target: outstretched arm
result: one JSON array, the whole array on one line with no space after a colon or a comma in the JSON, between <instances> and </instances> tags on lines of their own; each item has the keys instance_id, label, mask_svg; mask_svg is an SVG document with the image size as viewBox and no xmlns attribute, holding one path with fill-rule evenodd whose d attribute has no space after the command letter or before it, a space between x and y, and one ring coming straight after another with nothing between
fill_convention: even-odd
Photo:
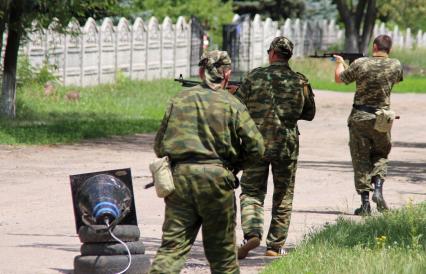
<instances>
[{"instance_id":1,"label":"outstretched arm","mask_svg":"<svg viewBox=\"0 0 426 274\"><path fill-rule=\"evenodd\" d=\"M336 59L335 77L335 82L338 83L343 83L343 82L340 78L340 74L345 70L344 61L342 57L338 55L334 55L334 56Z\"/></svg>"}]
</instances>

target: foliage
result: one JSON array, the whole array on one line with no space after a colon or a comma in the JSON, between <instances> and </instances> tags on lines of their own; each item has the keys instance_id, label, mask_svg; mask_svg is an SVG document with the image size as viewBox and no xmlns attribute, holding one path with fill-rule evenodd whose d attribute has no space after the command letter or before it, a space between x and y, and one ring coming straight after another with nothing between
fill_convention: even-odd
<instances>
[{"instance_id":1,"label":"foliage","mask_svg":"<svg viewBox=\"0 0 426 274\"><path fill-rule=\"evenodd\" d=\"M242 14L250 14L252 17L256 14L258 14L269 17L274 20L282 21L288 18L301 18L305 8L305 1L301 0L239 0L234 2L234 9L235 13Z\"/></svg>"},{"instance_id":2,"label":"foliage","mask_svg":"<svg viewBox=\"0 0 426 274\"><path fill-rule=\"evenodd\" d=\"M42 0L34 0L30 1L20 0L2 1L0 4L0 37L3 37L3 32L7 29L8 33L3 65L3 76L2 93L0 111L1 117L15 118L16 112L15 98L16 96L16 71L17 67L18 51L22 39L28 33L37 29L44 29L51 25L53 18L57 18L52 26L57 32L65 32L69 21L73 18L81 19L90 16L94 17L98 16L103 17L119 3L119 0L68 0L64 1ZM2 49L3 45L0 41L0 52Z\"/></svg>"},{"instance_id":3,"label":"foliage","mask_svg":"<svg viewBox=\"0 0 426 274\"><path fill-rule=\"evenodd\" d=\"M400 28L411 28L415 32L419 30L426 31L426 6L424 0L379 0L379 17L381 21L386 22L393 22L397 24Z\"/></svg>"},{"instance_id":4,"label":"foliage","mask_svg":"<svg viewBox=\"0 0 426 274\"><path fill-rule=\"evenodd\" d=\"M18 57L17 77L19 85L31 85L29 84L43 85L50 81L54 82L59 79L54 74L55 68L47 62L44 62L42 66L38 69L32 66L29 59L26 55L22 55Z\"/></svg>"},{"instance_id":5,"label":"foliage","mask_svg":"<svg viewBox=\"0 0 426 274\"><path fill-rule=\"evenodd\" d=\"M382 215L367 217L361 222L339 218L335 224L328 224L322 230L312 232L297 249L284 258L274 262L261 273L354 273L422 273L426 267L426 258L424 254L426 247L426 203L416 205L409 204L404 208L389 212Z\"/></svg>"},{"instance_id":6,"label":"foliage","mask_svg":"<svg viewBox=\"0 0 426 274\"><path fill-rule=\"evenodd\" d=\"M224 3L220 0L134 0L134 12L137 13L143 11L150 15L154 15L161 20L166 16L168 16L175 20L180 16L185 16L188 21L191 16L196 16L203 24L206 30L208 30L213 39L213 44L222 45L222 25L230 23L233 17L232 6L232 1L227 1Z\"/></svg>"},{"instance_id":7,"label":"foliage","mask_svg":"<svg viewBox=\"0 0 426 274\"><path fill-rule=\"evenodd\" d=\"M23 14L19 25L9 25L8 28L22 28L25 32L34 30L34 27L39 28L47 28L52 22L52 18L56 18L56 30L63 31L68 24L71 18L75 18L81 22L85 22L89 16L97 19L113 15L118 9L119 0L68 0L64 1L40 0L34 0L32 1L24 1L22 7ZM32 23L37 20L37 25L33 26ZM6 14L7 17L10 14Z\"/></svg>"},{"instance_id":8,"label":"foliage","mask_svg":"<svg viewBox=\"0 0 426 274\"><path fill-rule=\"evenodd\" d=\"M329 20L335 20L337 17L337 10L336 6L333 2L332 0L308 0L304 2L306 7L303 15L303 19L304 18L308 20L320 20L324 19Z\"/></svg>"}]
</instances>

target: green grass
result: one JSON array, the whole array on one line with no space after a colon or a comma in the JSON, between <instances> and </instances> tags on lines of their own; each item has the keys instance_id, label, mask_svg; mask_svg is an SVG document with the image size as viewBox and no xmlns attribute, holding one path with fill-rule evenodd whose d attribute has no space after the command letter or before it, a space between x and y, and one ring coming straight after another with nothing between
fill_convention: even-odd
<instances>
[{"instance_id":1,"label":"green grass","mask_svg":"<svg viewBox=\"0 0 426 274\"><path fill-rule=\"evenodd\" d=\"M404 49L394 48L389 55L393 58L400 60L402 64L406 67L408 66L409 73L416 74L420 74L424 76L426 75L426 48Z\"/></svg>"},{"instance_id":2,"label":"green grass","mask_svg":"<svg viewBox=\"0 0 426 274\"><path fill-rule=\"evenodd\" d=\"M123 79L114 85L102 85L91 88L71 88L59 87L53 96L45 96L41 85L29 84L19 88L17 95L17 118L13 121L0 120L0 144L45 144L72 143L83 139L103 137L114 135L127 135L135 133L155 132L158 127L169 99L181 89L180 85L170 80L147 81L142 82ZM64 95L71 91L80 91L80 100L75 102L64 99Z\"/></svg>"},{"instance_id":3,"label":"green grass","mask_svg":"<svg viewBox=\"0 0 426 274\"><path fill-rule=\"evenodd\" d=\"M314 232L307 236L303 243L287 256L270 264L262 273L355 273L410 273L414 274L426 272L426 203L414 206L410 204L404 208L381 215L366 218L361 222L352 221L339 218L335 224L325 226L322 230Z\"/></svg>"}]
</instances>

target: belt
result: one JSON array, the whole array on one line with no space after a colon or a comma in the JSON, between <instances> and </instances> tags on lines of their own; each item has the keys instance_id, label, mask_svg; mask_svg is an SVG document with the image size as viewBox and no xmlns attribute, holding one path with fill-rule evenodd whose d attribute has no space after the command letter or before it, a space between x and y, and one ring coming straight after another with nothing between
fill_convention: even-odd
<instances>
[{"instance_id":1,"label":"belt","mask_svg":"<svg viewBox=\"0 0 426 274\"><path fill-rule=\"evenodd\" d=\"M236 176L236 172L234 172L234 168L232 166L218 158L214 159L201 159L189 158L191 159L173 160L171 162L172 166L175 166L181 164L206 164L221 165L232 173L235 179L235 183L234 188L238 188L238 187L240 183L238 177Z\"/></svg>"},{"instance_id":2,"label":"belt","mask_svg":"<svg viewBox=\"0 0 426 274\"><path fill-rule=\"evenodd\" d=\"M224 163L222 160L218 159L193 159L189 158L189 159L176 160L172 160L172 165L187 164L219 164L224 165Z\"/></svg>"},{"instance_id":3,"label":"belt","mask_svg":"<svg viewBox=\"0 0 426 274\"><path fill-rule=\"evenodd\" d=\"M371 106L365 105L359 105L353 104L353 108L357 110L363 111L368 113L375 114L375 113L378 109L379 108Z\"/></svg>"}]
</instances>

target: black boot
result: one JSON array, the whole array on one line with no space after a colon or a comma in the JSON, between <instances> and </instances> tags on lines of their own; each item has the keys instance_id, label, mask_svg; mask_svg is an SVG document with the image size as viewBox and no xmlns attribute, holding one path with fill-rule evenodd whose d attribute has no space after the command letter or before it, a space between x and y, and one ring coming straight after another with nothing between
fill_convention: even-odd
<instances>
[{"instance_id":1,"label":"black boot","mask_svg":"<svg viewBox=\"0 0 426 274\"><path fill-rule=\"evenodd\" d=\"M361 193L361 200L362 204L361 204L360 208L357 208L354 213L356 215L362 215L360 216L370 215L371 213L371 209L369 201L369 192L367 191L365 191Z\"/></svg>"},{"instance_id":2,"label":"black boot","mask_svg":"<svg viewBox=\"0 0 426 274\"><path fill-rule=\"evenodd\" d=\"M380 212L382 212L389 209L384 199L382 190L383 190L384 179L383 179L378 176L374 176L372 179L372 181L375 187L374 190L372 198L373 202L375 202L377 205L377 210Z\"/></svg>"}]
</instances>

